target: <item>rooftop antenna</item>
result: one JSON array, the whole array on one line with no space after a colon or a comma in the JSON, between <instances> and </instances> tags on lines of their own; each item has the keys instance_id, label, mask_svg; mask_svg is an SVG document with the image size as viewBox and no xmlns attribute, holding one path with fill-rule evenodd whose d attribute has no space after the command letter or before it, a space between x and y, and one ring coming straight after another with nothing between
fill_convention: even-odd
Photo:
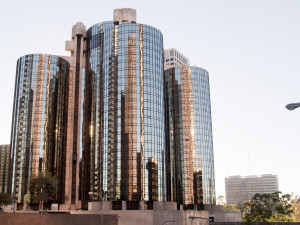
<instances>
[{"instance_id":1,"label":"rooftop antenna","mask_svg":"<svg viewBox=\"0 0 300 225\"><path fill-rule=\"evenodd\" d=\"M249 152L249 164L250 176L252 175L251 170L251 157Z\"/></svg>"}]
</instances>

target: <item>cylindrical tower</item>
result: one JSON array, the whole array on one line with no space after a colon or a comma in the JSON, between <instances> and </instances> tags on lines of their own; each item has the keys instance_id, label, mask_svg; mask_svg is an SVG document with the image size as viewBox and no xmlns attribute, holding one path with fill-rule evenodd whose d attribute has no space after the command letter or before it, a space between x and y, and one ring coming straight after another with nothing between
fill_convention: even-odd
<instances>
[{"instance_id":1,"label":"cylindrical tower","mask_svg":"<svg viewBox=\"0 0 300 225\"><path fill-rule=\"evenodd\" d=\"M84 113L84 121L83 168L83 201L89 199L88 192L95 192L106 191L108 200L146 201L165 200L165 134L163 74L163 38L161 32L156 28L146 25L126 22L135 20L135 16L127 17L118 13L119 21L99 23L91 27L87 32L87 52Z\"/></svg>"},{"instance_id":2,"label":"cylindrical tower","mask_svg":"<svg viewBox=\"0 0 300 225\"><path fill-rule=\"evenodd\" d=\"M29 183L32 175L37 175L39 171L47 171L51 172L58 182L56 202L61 203L64 196L65 167L64 167L66 151L68 97L70 64L63 58L56 56L44 54L31 54L19 58L17 65L15 87L13 113L11 137L10 164L10 173L9 192L12 192L19 202L23 202L25 194L29 193Z\"/></svg>"},{"instance_id":3,"label":"cylindrical tower","mask_svg":"<svg viewBox=\"0 0 300 225\"><path fill-rule=\"evenodd\" d=\"M209 76L207 71L198 67L184 66L179 66L165 70L165 98L166 128L167 176L167 196L168 200L175 201L179 204L215 204L215 183L214 164L210 101Z\"/></svg>"}]
</instances>

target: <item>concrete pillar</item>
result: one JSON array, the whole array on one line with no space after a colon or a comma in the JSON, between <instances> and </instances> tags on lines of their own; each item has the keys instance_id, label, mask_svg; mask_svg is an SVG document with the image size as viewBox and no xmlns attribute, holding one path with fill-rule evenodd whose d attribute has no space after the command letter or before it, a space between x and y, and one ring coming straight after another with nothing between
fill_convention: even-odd
<instances>
[{"instance_id":1,"label":"concrete pillar","mask_svg":"<svg viewBox=\"0 0 300 225\"><path fill-rule=\"evenodd\" d=\"M127 203L126 205L127 202L126 201L122 201L122 210L127 210Z\"/></svg>"},{"instance_id":2,"label":"concrete pillar","mask_svg":"<svg viewBox=\"0 0 300 225\"><path fill-rule=\"evenodd\" d=\"M122 9L114 9L113 20L115 24L132 23L136 23L136 10L134 9L128 8L124 8Z\"/></svg>"},{"instance_id":3,"label":"concrete pillar","mask_svg":"<svg viewBox=\"0 0 300 225\"><path fill-rule=\"evenodd\" d=\"M51 210L57 211L58 209L58 204L51 204Z\"/></svg>"},{"instance_id":4,"label":"concrete pillar","mask_svg":"<svg viewBox=\"0 0 300 225\"><path fill-rule=\"evenodd\" d=\"M140 201L139 204L139 208L140 210L144 210L144 204L145 206L144 201Z\"/></svg>"}]
</instances>

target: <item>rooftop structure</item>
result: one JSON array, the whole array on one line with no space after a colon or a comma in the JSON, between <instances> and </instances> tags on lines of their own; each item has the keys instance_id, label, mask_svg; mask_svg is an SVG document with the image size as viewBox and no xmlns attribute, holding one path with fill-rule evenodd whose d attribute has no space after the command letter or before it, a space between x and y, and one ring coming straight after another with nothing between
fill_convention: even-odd
<instances>
[{"instance_id":1,"label":"rooftop structure","mask_svg":"<svg viewBox=\"0 0 300 225\"><path fill-rule=\"evenodd\" d=\"M177 66L189 66L189 62L188 58L187 58L180 52L176 49L175 48L171 48L169 49L165 49L164 52L164 61L165 69L166 69Z\"/></svg>"}]
</instances>

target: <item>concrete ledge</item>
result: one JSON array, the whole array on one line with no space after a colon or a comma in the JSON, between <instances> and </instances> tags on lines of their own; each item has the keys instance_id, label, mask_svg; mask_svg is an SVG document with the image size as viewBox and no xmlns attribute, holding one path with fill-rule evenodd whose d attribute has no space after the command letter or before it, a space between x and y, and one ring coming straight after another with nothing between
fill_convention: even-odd
<instances>
[{"instance_id":1,"label":"concrete ledge","mask_svg":"<svg viewBox=\"0 0 300 225\"><path fill-rule=\"evenodd\" d=\"M81 225L101 225L101 215L81 215L59 214L50 214L46 213L42 214L36 213L0 213L0 224L7 225L42 225ZM103 215L103 224L108 225L118 225L118 215Z\"/></svg>"}]
</instances>

